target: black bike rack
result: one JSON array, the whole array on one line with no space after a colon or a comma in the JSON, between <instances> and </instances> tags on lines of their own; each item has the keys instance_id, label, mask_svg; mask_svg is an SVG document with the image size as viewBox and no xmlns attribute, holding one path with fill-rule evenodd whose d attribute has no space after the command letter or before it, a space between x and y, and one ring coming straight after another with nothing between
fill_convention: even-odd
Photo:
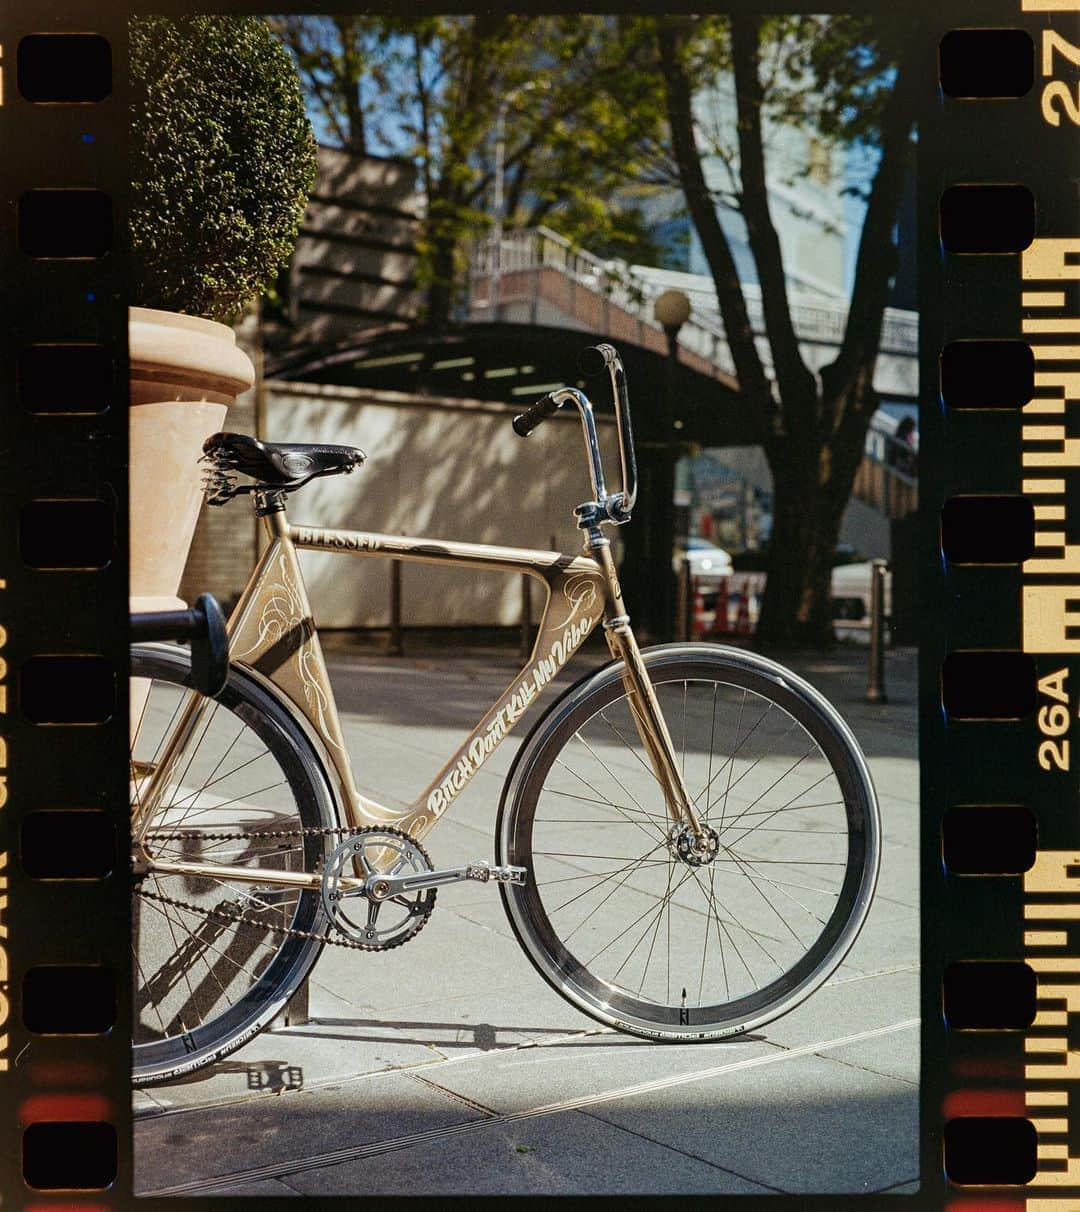
<instances>
[{"instance_id":1,"label":"black bike rack","mask_svg":"<svg viewBox=\"0 0 1080 1212\"><path fill-rule=\"evenodd\" d=\"M194 687L203 694L212 697L220 693L226 684L228 672L228 640L224 615L215 597L208 593L200 596L194 607L188 610L135 613L130 615L131 642L154 640L175 640L190 641L192 654L192 679Z\"/></svg>"}]
</instances>

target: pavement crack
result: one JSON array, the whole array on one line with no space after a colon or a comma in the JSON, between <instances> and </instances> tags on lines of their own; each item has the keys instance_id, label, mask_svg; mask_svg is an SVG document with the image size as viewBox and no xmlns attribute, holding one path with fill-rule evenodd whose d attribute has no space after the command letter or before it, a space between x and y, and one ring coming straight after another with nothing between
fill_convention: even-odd
<instances>
[{"instance_id":1,"label":"pavement crack","mask_svg":"<svg viewBox=\"0 0 1080 1212\"><path fill-rule=\"evenodd\" d=\"M908 1085L917 1091L919 1087L918 1081L901 1077L895 1074L883 1072L868 1065L860 1064L822 1053L816 1054L822 1059L827 1059L841 1065L866 1074L881 1077Z\"/></svg>"},{"instance_id":2,"label":"pavement crack","mask_svg":"<svg viewBox=\"0 0 1080 1212\"><path fill-rule=\"evenodd\" d=\"M917 973L920 969L920 963L912 963L893 966L876 970L831 978L823 988L831 987L863 981L879 977L903 973Z\"/></svg>"},{"instance_id":3,"label":"pavement crack","mask_svg":"<svg viewBox=\"0 0 1080 1212\"><path fill-rule=\"evenodd\" d=\"M867 1194L880 1194L888 1192L912 1183L920 1184L920 1176L917 1174L909 1178L905 1178L879 1188L874 1189L872 1192L867 1192Z\"/></svg>"},{"instance_id":4,"label":"pavement crack","mask_svg":"<svg viewBox=\"0 0 1080 1212\"><path fill-rule=\"evenodd\" d=\"M605 1035L614 1035L619 1033L613 1028L600 1027L586 1029L574 1032L563 1033L535 1040L527 1040L516 1046L516 1051L539 1048L550 1048L571 1042L575 1040Z\"/></svg>"},{"instance_id":5,"label":"pavement crack","mask_svg":"<svg viewBox=\"0 0 1080 1212\"><path fill-rule=\"evenodd\" d=\"M579 1114L587 1116L607 1126L681 1155L689 1159L706 1165L710 1168L744 1181L768 1191L780 1194L788 1194L784 1189L744 1174L727 1166L721 1165L692 1151L681 1148L668 1142L605 1118L598 1113L586 1110L579 1110Z\"/></svg>"},{"instance_id":6,"label":"pavement crack","mask_svg":"<svg viewBox=\"0 0 1080 1212\"><path fill-rule=\"evenodd\" d=\"M408 1073L407 1075L410 1079L467 1107L487 1117L496 1117L499 1113L483 1104L442 1085L419 1073Z\"/></svg>"}]
</instances>

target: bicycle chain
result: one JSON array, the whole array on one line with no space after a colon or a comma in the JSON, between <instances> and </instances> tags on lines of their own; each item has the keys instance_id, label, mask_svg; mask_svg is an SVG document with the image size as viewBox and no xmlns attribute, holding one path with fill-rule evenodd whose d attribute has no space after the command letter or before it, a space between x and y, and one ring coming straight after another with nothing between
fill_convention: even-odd
<instances>
[{"instance_id":1,"label":"bicycle chain","mask_svg":"<svg viewBox=\"0 0 1080 1212\"><path fill-rule=\"evenodd\" d=\"M252 918L244 913L230 914L220 909L200 906L160 893L148 891L136 884L135 893L143 898L174 906L226 924L258 924L277 934L311 940L324 944L368 952L378 952L392 949L412 940L425 926L431 913L426 914L420 923L408 936L382 945L372 945L359 942L332 933L320 934L313 931L304 931ZM415 845L415 840L407 832L388 826L371 827L306 827L290 830L262 831L251 833L210 834L198 831L153 836L155 841L200 841L245 840L272 838L361 834L372 828L400 836Z\"/></svg>"}]
</instances>

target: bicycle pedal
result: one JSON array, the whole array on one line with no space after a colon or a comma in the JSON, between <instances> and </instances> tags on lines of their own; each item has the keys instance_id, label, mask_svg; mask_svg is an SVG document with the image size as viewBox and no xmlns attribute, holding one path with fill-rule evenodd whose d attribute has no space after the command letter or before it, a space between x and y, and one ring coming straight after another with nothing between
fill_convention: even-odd
<instances>
[{"instance_id":1,"label":"bicycle pedal","mask_svg":"<svg viewBox=\"0 0 1080 1212\"><path fill-rule=\"evenodd\" d=\"M526 880L526 868L510 866L496 866L483 861L469 864L466 870L466 879L482 882L493 882L525 885Z\"/></svg>"}]
</instances>

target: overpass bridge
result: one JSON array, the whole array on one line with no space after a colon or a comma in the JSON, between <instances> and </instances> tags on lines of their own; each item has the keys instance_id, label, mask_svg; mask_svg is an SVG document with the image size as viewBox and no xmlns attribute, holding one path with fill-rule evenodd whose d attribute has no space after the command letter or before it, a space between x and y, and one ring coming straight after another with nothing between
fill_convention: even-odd
<instances>
[{"instance_id":1,"label":"overpass bridge","mask_svg":"<svg viewBox=\"0 0 1080 1212\"><path fill-rule=\"evenodd\" d=\"M679 344L685 356L696 356L729 375L736 374L711 280L704 276L601 260L549 229L542 227L504 234L499 265L498 296L492 309L492 280L496 251L492 237L477 243L471 267L469 311L471 320L502 320L610 331L613 340L626 339L661 352L666 348L662 330L653 318L653 301L665 290L673 287L684 291L691 301L691 317L679 331ZM918 318L915 312L886 308L873 386L885 400L913 404L918 400ZM804 295L791 298L792 317L804 358L813 370L834 358L846 325L847 304ZM758 336L757 347L767 371L772 370L772 357L765 330L760 287L743 284L751 326Z\"/></svg>"},{"instance_id":2,"label":"overpass bridge","mask_svg":"<svg viewBox=\"0 0 1080 1212\"><path fill-rule=\"evenodd\" d=\"M734 365L711 282L707 277L601 260L550 230L543 227L504 234L497 266L493 238L478 242L471 265L468 316L472 323L490 322L607 333L613 342L631 344L663 356L667 347L663 330L653 317L653 302L665 289L678 288L690 297L691 316L678 335L680 363L737 390ZM874 555L888 551L888 523L913 511L918 501L910 448L896 448L896 418L880 410L868 430L863 461L857 474L848 524L856 545ZM887 308L873 385L886 403L916 405L918 398L918 317L914 312ZM805 361L816 370L834 358L846 324L846 303L802 296L792 299L792 317ZM753 489L769 489L772 481L761 453L726 447L724 459ZM759 287L746 283L743 288L760 355L768 373L773 367L766 335Z\"/></svg>"}]
</instances>

